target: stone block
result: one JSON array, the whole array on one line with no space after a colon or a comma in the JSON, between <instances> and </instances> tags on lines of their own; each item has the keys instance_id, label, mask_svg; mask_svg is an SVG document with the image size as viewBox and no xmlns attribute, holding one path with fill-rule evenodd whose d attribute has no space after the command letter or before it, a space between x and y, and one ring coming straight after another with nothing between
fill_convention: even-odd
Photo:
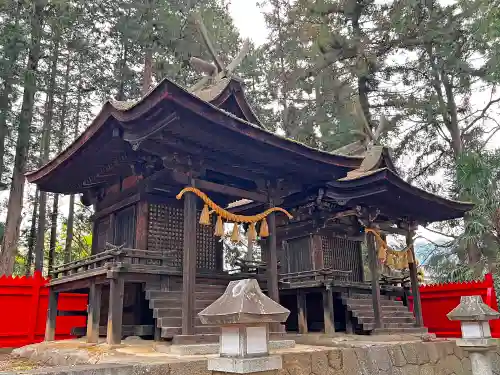
<instances>
[{"instance_id":1,"label":"stone block","mask_svg":"<svg viewBox=\"0 0 500 375\"><path fill-rule=\"evenodd\" d=\"M416 343L409 343L405 344L401 344L401 348L404 356L408 364L417 365L419 364L417 351L417 347Z\"/></svg>"},{"instance_id":2,"label":"stone block","mask_svg":"<svg viewBox=\"0 0 500 375\"><path fill-rule=\"evenodd\" d=\"M329 365L332 369L337 370L341 370L343 367L343 361L342 350L338 349L334 350L330 350L328 353L328 359Z\"/></svg>"},{"instance_id":3,"label":"stone block","mask_svg":"<svg viewBox=\"0 0 500 375\"><path fill-rule=\"evenodd\" d=\"M472 370L471 363L469 358L464 358L460 361L462 362L462 366L464 374L467 375L472 374Z\"/></svg>"},{"instance_id":4,"label":"stone block","mask_svg":"<svg viewBox=\"0 0 500 375\"><path fill-rule=\"evenodd\" d=\"M328 355L326 351L322 351L318 352L313 352L311 355L311 370L312 374L317 375L324 375L328 372L329 366L328 359Z\"/></svg>"},{"instance_id":5,"label":"stone block","mask_svg":"<svg viewBox=\"0 0 500 375\"><path fill-rule=\"evenodd\" d=\"M461 347L457 345L455 345L453 349L454 349L454 354L460 359L464 359L462 358L468 357L468 353Z\"/></svg>"},{"instance_id":6,"label":"stone block","mask_svg":"<svg viewBox=\"0 0 500 375\"><path fill-rule=\"evenodd\" d=\"M213 358L208 360L208 370L212 371L229 373L246 374L251 373L264 372L281 369L283 364L281 356L275 355L260 357L252 358L226 358L228 357ZM189 372L185 372L184 374L193 375Z\"/></svg>"},{"instance_id":7,"label":"stone block","mask_svg":"<svg viewBox=\"0 0 500 375\"><path fill-rule=\"evenodd\" d=\"M427 345L424 343L416 343L417 361L418 364L426 364L430 362L429 354L428 352Z\"/></svg>"},{"instance_id":8,"label":"stone block","mask_svg":"<svg viewBox=\"0 0 500 375\"><path fill-rule=\"evenodd\" d=\"M170 364L170 375L187 375L185 374L194 375L212 375L211 372L207 368L207 360L201 360L199 361L182 362L174 363Z\"/></svg>"},{"instance_id":9,"label":"stone block","mask_svg":"<svg viewBox=\"0 0 500 375\"><path fill-rule=\"evenodd\" d=\"M432 364L436 364L440 359L440 358L437 346L435 343L427 343L425 344L429 357L429 362Z\"/></svg>"},{"instance_id":10,"label":"stone block","mask_svg":"<svg viewBox=\"0 0 500 375\"><path fill-rule=\"evenodd\" d=\"M435 369L434 365L430 364L425 364L420 366L420 375L435 375Z\"/></svg>"},{"instance_id":11,"label":"stone block","mask_svg":"<svg viewBox=\"0 0 500 375\"><path fill-rule=\"evenodd\" d=\"M311 353L290 353L282 355L282 359L283 363L283 368L287 369L290 375L310 375L312 367L311 362Z\"/></svg>"},{"instance_id":12,"label":"stone block","mask_svg":"<svg viewBox=\"0 0 500 375\"><path fill-rule=\"evenodd\" d=\"M412 364L408 364L400 369L402 370L401 374L404 375L420 375L420 368L418 365Z\"/></svg>"},{"instance_id":13,"label":"stone block","mask_svg":"<svg viewBox=\"0 0 500 375\"><path fill-rule=\"evenodd\" d=\"M401 367L407 364L407 362L402 350L401 345L394 345L388 348L388 353L390 358L393 365L397 367Z\"/></svg>"},{"instance_id":14,"label":"stone block","mask_svg":"<svg viewBox=\"0 0 500 375\"><path fill-rule=\"evenodd\" d=\"M357 374L361 373L360 366L354 349L350 348L344 348L346 349L342 349L343 369L344 373L349 374Z\"/></svg>"},{"instance_id":15,"label":"stone block","mask_svg":"<svg viewBox=\"0 0 500 375\"><path fill-rule=\"evenodd\" d=\"M372 347L367 350L370 366L374 371L380 370L381 373L390 373L392 368L392 362L388 351L386 347L382 346L378 347Z\"/></svg>"}]
</instances>

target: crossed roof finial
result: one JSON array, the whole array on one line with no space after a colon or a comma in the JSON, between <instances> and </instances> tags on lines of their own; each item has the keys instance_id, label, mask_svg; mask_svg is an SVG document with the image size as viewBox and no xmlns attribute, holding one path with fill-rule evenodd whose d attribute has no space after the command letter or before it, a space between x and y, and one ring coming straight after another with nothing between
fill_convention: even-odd
<instances>
[{"instance_id":1,"label":"crossed roof finial","mask_svg":"<svg viewBox=\"0 0 500 375\"><path fill-rule=\"evenodd\" d=\"M248 53L249 49L249 43L248 39L245 40L241 49L237 56L226 66L224 66L222 61L219 57L212 43L200 13L196 12L194 16L196 24L204 43L212 58L213 62L211 62L195 57L191 57L190 63L196 71L205 75L189 89L192 92L202 89L206 84L211 83L215 84L222 79L230 77L238 65L241 63Z\"/></svg>"},{"instance_id":2,"label":"crossed roof finial","mask_svg":"<svg viewBox=\"0 0 500 375\"><path fill-rule=\"evenodd\" d=\"M344 146L334 151L333 153L349 155L363 155L364 159L359 168L348 173L348 177L351 175L357 175L374 170L379 167L380 162L382 159L382 155L384 148L380 143L380 139L383 134L390 130L390 124L382 114L380 117L379 124L373 132L364 113L358 98L357 97L353 104L353 115L362 125L362 130L353 130L350 132L361 138L361 139Z\"/></svg>"}]
</instances>

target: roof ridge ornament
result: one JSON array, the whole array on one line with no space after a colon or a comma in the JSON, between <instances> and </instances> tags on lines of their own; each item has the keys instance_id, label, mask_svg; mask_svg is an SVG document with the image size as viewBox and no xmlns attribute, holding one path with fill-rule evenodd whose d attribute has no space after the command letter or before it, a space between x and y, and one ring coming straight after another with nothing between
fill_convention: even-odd
<instances>
[{"instance_id":1,"label":"roof ridge ornament","mask_svg":"<svg viewBox=\"0 0 500 375\"><path fill-rule=\"evenodd\" d=\"M250 44L248 39L243 40L243 45L236 57L228 64L224 66L222 61L219 57L209 36L208 31L199 12L195 12L194 19L200 34L207 49L214 62L210 62L197 57L190 57L190 63L194 70L205 75L189 88L189 91L194 93L205 88L207 85L212 86L216 85L226 78L234 78L233 75L234 70L239 66L249 52Z\"/></svg>"},{"instance_id":2,"label":"roof ridge ornament","mask_svg":"<svg viewBox=\"0 0 500 375\"><path fill-rule=\"evenodd\" d=\"M363 161L358 168L347 173L347 179L360 177L381 167L381 162L383 158L384 149L389 149L380 143L380 138L391 129L391 124L384 115L380 115L379 124L373 132L363 111L358 96L353 103L353 108L352 113L355 118L359 119L362 124L362 130L351 130L351 133L361 138L361 139L346 145L335 150L334 153L344 155L354 155L362 153L364 157Z\"/></svg>"}]
</instances>

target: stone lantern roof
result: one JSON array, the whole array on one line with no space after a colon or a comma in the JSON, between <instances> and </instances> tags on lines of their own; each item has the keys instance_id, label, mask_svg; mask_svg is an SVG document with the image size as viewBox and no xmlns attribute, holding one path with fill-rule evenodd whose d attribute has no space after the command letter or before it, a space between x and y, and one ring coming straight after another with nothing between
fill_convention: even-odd
<instances>
[{"instance_id":1,"label":"stone lantern roof","mask_svg":"<svg viewBox=\"0 0 500 375\"><path fill-rule=\"evenodd\" d=\"M500 313L496 311L487 305L483 302L481 297L476 295L477 296L462 296L460 303L457 307L447 314L448 319L452 320L465 321L486 321L496 319L500 317Z\"/></svg>"},{"instance_id":2,"label":"stone lantern roof","mask_svg":"<svg viewBox=\"0 0 500 375\"><path fill-rule=\"evenodd\" d=\"M261 290L258 283L255 279L245 279L237 281L231 281L223 295L212 304L199 313L200 320L205 324L222 326L226 325L245 324L278 323L284 322L291 311L283 307L265 295Z\"/></svg>"}]
</instances>

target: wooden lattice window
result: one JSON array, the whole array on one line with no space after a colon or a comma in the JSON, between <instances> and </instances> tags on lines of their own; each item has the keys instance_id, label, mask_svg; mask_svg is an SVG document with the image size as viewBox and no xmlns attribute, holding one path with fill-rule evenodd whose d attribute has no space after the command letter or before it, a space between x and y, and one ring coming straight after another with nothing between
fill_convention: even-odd
<instances>
[{"instance_id":1,"label":"wooden lattice window","mask_svg":"<svg viewBox=\"0 0 500 375\"><path fill-rule=\"evenodd\" d=\"M212 225L209 226L197 224L197 230L196 237L197 263L197 268L200 269L213 270L217 269L217 250L217 242L218 238L214 236L215 224L216 217L212 217ZM197 212L197 222L199 222L201 212Z\"/></svg>"},{"instance_id":2,"label":"wooden lattice window","mask_svg":"<svg viewBox=\"0 0 500 375\"><path fill-rule=\"evenodd\" d=\"M322 244L324 267L330 267L336 270L352 271L350 278L353 281L362 281L362 269L361 246L361 242L344 238L329 236L321 236Z\"/></svg>"},{"instance_id":3,"label":"wooden lattice window","mask_svg":"<svg viewBox=\"0 0 500 375\"><path fill-rule=\"evenodd\" d=\"M148 250L163 251L166 255L166 259L171 261L169 265L173 267L182 268L183 252L183 209L178 207L174 207L163 204L149 204L149 211L148 238ZM197 269L213 270L217 269L217 238L213 235L214 231L214 223L210 226L204 226L197 224L196 242L197 258ZM197 214L197 223L200 216L200 211Z\"/></svg>"},{"instance_id":4,"label":"wooden lattice window","mask_svg":"<svg viewBox=\"0 0 500 375\"><path fill-rule=\"evenodd\" d=\"M182 209L161 204L149 204L149 211L148 236L148 250L160 251L164 252L166 256L167 264L173 267L181 268L182 264L183 225L183 211Z\"/></svg>"}]
</instances>

